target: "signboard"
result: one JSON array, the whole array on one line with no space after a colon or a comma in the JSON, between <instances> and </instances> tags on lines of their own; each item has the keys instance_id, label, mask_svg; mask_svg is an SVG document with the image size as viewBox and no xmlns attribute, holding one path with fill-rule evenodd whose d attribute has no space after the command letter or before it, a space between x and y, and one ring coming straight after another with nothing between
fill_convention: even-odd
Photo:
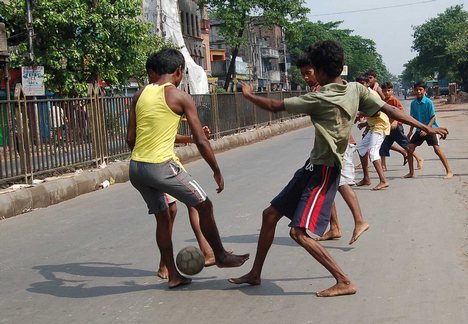
<instances>
[{"instance_id":1,"label":"signboard","mask_svg":"<svg viewBox=\"0 0 468 324\"><path fill-rule=\"evenodd\" d=\"M21 67L22 82L22 86L25 96L45 96L44 75L44 66L36 66L34 67L30 66L27 67Z\"/></svg>"},{"instance_id":2,"label":"signboard","mask_svg":"<svg viewBox=\"0 0 468 324\"><path fill-rule=\"evenodd\" d=\"M341 76L347 76L348 74L348 67L349 66L345 65L344 64L343 69L341 73Z\"/></svg>"}]
</instances>

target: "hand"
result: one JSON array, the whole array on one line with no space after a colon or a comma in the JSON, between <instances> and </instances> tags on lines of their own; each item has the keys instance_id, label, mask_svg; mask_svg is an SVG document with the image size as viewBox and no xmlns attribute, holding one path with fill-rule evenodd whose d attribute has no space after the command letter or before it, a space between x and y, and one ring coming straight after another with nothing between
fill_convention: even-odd
<instances>
[{"instance_id":1,"label":"hand","mask_svg":"<svg viewBox=\"0 0 468 324\"><path fill-rule=\"evenodd\" d=\"M427 133L422 130L420 132L420 136L423 137L427 136Z\"/></svg>"},{"instance_id":2,"label":"hand","mask_svg":"<svg viewBox=\"0 0 468 324\"><path fill-rule=\"evenodd\" d=\"M217 190L216 188L217 193L220 193L224 188L224 181L223 177L220 172L215 172L213 176L218 186Z\"/></svg>"},{"instance_id":3,"label":"hand","mask_svg":"<svg viewBox=\"0 0 468 324\"><path fill-rule=\"evenodd\" d=\"M449 133L447 128L439 127L435 128L430 128L429 130L429 134L435 134L440 135L440 138L445 140Z\"/></svg>"},{"instance_id":4,"label":"hand","mask_svg":"<svg viewBox=\"0 0 468 324\"><path fill-rule=\"evenodd\" d=\"M211 138L211 131L209 127L207 126L203 126L202 129L203 130L205 135L208 140Z\"/></svg>"},{"instance_id":5,"label":"hand","mask_svg":"<svg viewBox=\"0 0 468 324\"><path fill-rule=\"evenodd\" d=\"M242 91L244 96L247 97L253 94L253 86L250 84L246 83L242 81L240 81L240 83L242 87Z\"/></svg>"}]
</instances>

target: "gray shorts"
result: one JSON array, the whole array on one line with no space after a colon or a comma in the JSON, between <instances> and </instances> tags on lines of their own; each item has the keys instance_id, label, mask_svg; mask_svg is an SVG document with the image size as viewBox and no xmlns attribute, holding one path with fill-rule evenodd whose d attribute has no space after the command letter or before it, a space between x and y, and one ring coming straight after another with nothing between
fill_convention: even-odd
<instances>
[{"instance_id":1,"label":"gray shorts","mask_svg":"<svg viewBox=\"0 0 468 324\"><path fill-rule=\"evenodd\" d=\"M132 184L141 194L147 205L149 214L156 214L168 209L168 201L165 192L190 207L196 206L207 199L207 195L201 187L179 164L172 160L161 163L147 163L130 160L129 177Z\"/></svg>"}]
</instances>

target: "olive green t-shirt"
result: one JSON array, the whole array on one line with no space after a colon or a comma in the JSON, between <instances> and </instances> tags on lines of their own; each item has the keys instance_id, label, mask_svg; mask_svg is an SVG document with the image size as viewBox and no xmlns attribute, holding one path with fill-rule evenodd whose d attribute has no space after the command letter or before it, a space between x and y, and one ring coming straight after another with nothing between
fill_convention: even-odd
<instances>
[{"instance_id":1,"label":"olive green t-shirt","mask_svg":"<svg viewBox=\"0 0 468 324\"><path fill-rule=\"evenodd\" d=\"M372 116L382 108L385 102L371 95L368 89L359 83L343 81L343 84L332 83L324 86L317 92L311 92L301 96L285 99L284 104L286 111L293 113L301 113L309 115L315 128L315 142L310 157L310 162L314 164L332 166L342 167L343 155L347 147L349 135L358 110L368 116Z\"/></svg>"}]
</instances>

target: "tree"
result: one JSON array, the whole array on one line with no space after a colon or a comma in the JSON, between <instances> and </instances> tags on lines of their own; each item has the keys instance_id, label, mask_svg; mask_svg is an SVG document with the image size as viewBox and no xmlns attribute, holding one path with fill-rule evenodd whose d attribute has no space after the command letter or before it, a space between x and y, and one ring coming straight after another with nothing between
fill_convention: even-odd
<instances>
[{"instance_id":1,"label":"tree","mask_svg":"<svg viewBox=\"0 0 468 324\"><path fill-rule=\"evenodd\" d=\"M250 25L252 16L257 16L261 15L265 26L277 25L287 28L291 21L302 19L309 9L303 6L304 0L290 0L286 1L270 0L200 0L198 3L200 7L207 6L210 11L212 17L224 21L220 29L220 35L224 37L226 44L232 48L230 66L229 66L224 88L227 90L232 80L232 76L235 72L235 61L239 51L239 47L247 41L244 36L244 32Z\"/></svg>"},{"instance_id":2,"label":"tree","mask_svg":"<svg viewBox=\"0 0 468 324\"><path fill-rule=\"evenodd\" d=\"M44 66L46 83L47 88L64 96L86 93L86 83L103 79L110 87L121 87L127 84L131 76L140 77L144 76L144 63L148 53L169 45L163 40L149 33L149 25L142 21L142 1L128 0L48 0L36 1L33 9L34 45L35 61L31 63L26 55L29 51L25 35L26 16L24 0L11 0L9 5L3 5L1 15L6 23L10 44L17 45L11 56L11 67L33 64Z\"/></svg>"},{"instance_id":3,"label":"tree","mask_svg":"<svg viewBox=\"0 0 468 324\"><path fill-rule=\"evenodd\" d=\"M374 70L378 75L380 80L388 80L391 78L390 74L383 63L381 55L377 51L374 41L362 37L357 35L351 35L353 31L346 29L338 29L342 21L332 22L312 22L307 20L303 20L292 24L294 28L290 28L286 36L288 46L293 63L305 51L307 47L319 41L330 39L338 41L343 46L345 53L345 64L348 65L348 79L353 80L359 75L370 69Z\"/></svg>"},{"instance_id":4,"label":"tree","mask_svg":"<svg viewBox=\"0 0 468 324\"><path fill-rule=\"evenodd\" d=\"M414 27L414 39L412 48L418 52L417 57L406 66L412 69L403 73L409 78L413 77L417 74L424 76L424 78L433 78L437 73L439 79L449 79L467 82L467 68L468 64L467 47L468 12L463 10L463 6L458 5L447 8L444 13L440 14L436 17L430 19L422 25ZM419 69L416 73L415 68Z\"/></svg>"}]
</instances>

